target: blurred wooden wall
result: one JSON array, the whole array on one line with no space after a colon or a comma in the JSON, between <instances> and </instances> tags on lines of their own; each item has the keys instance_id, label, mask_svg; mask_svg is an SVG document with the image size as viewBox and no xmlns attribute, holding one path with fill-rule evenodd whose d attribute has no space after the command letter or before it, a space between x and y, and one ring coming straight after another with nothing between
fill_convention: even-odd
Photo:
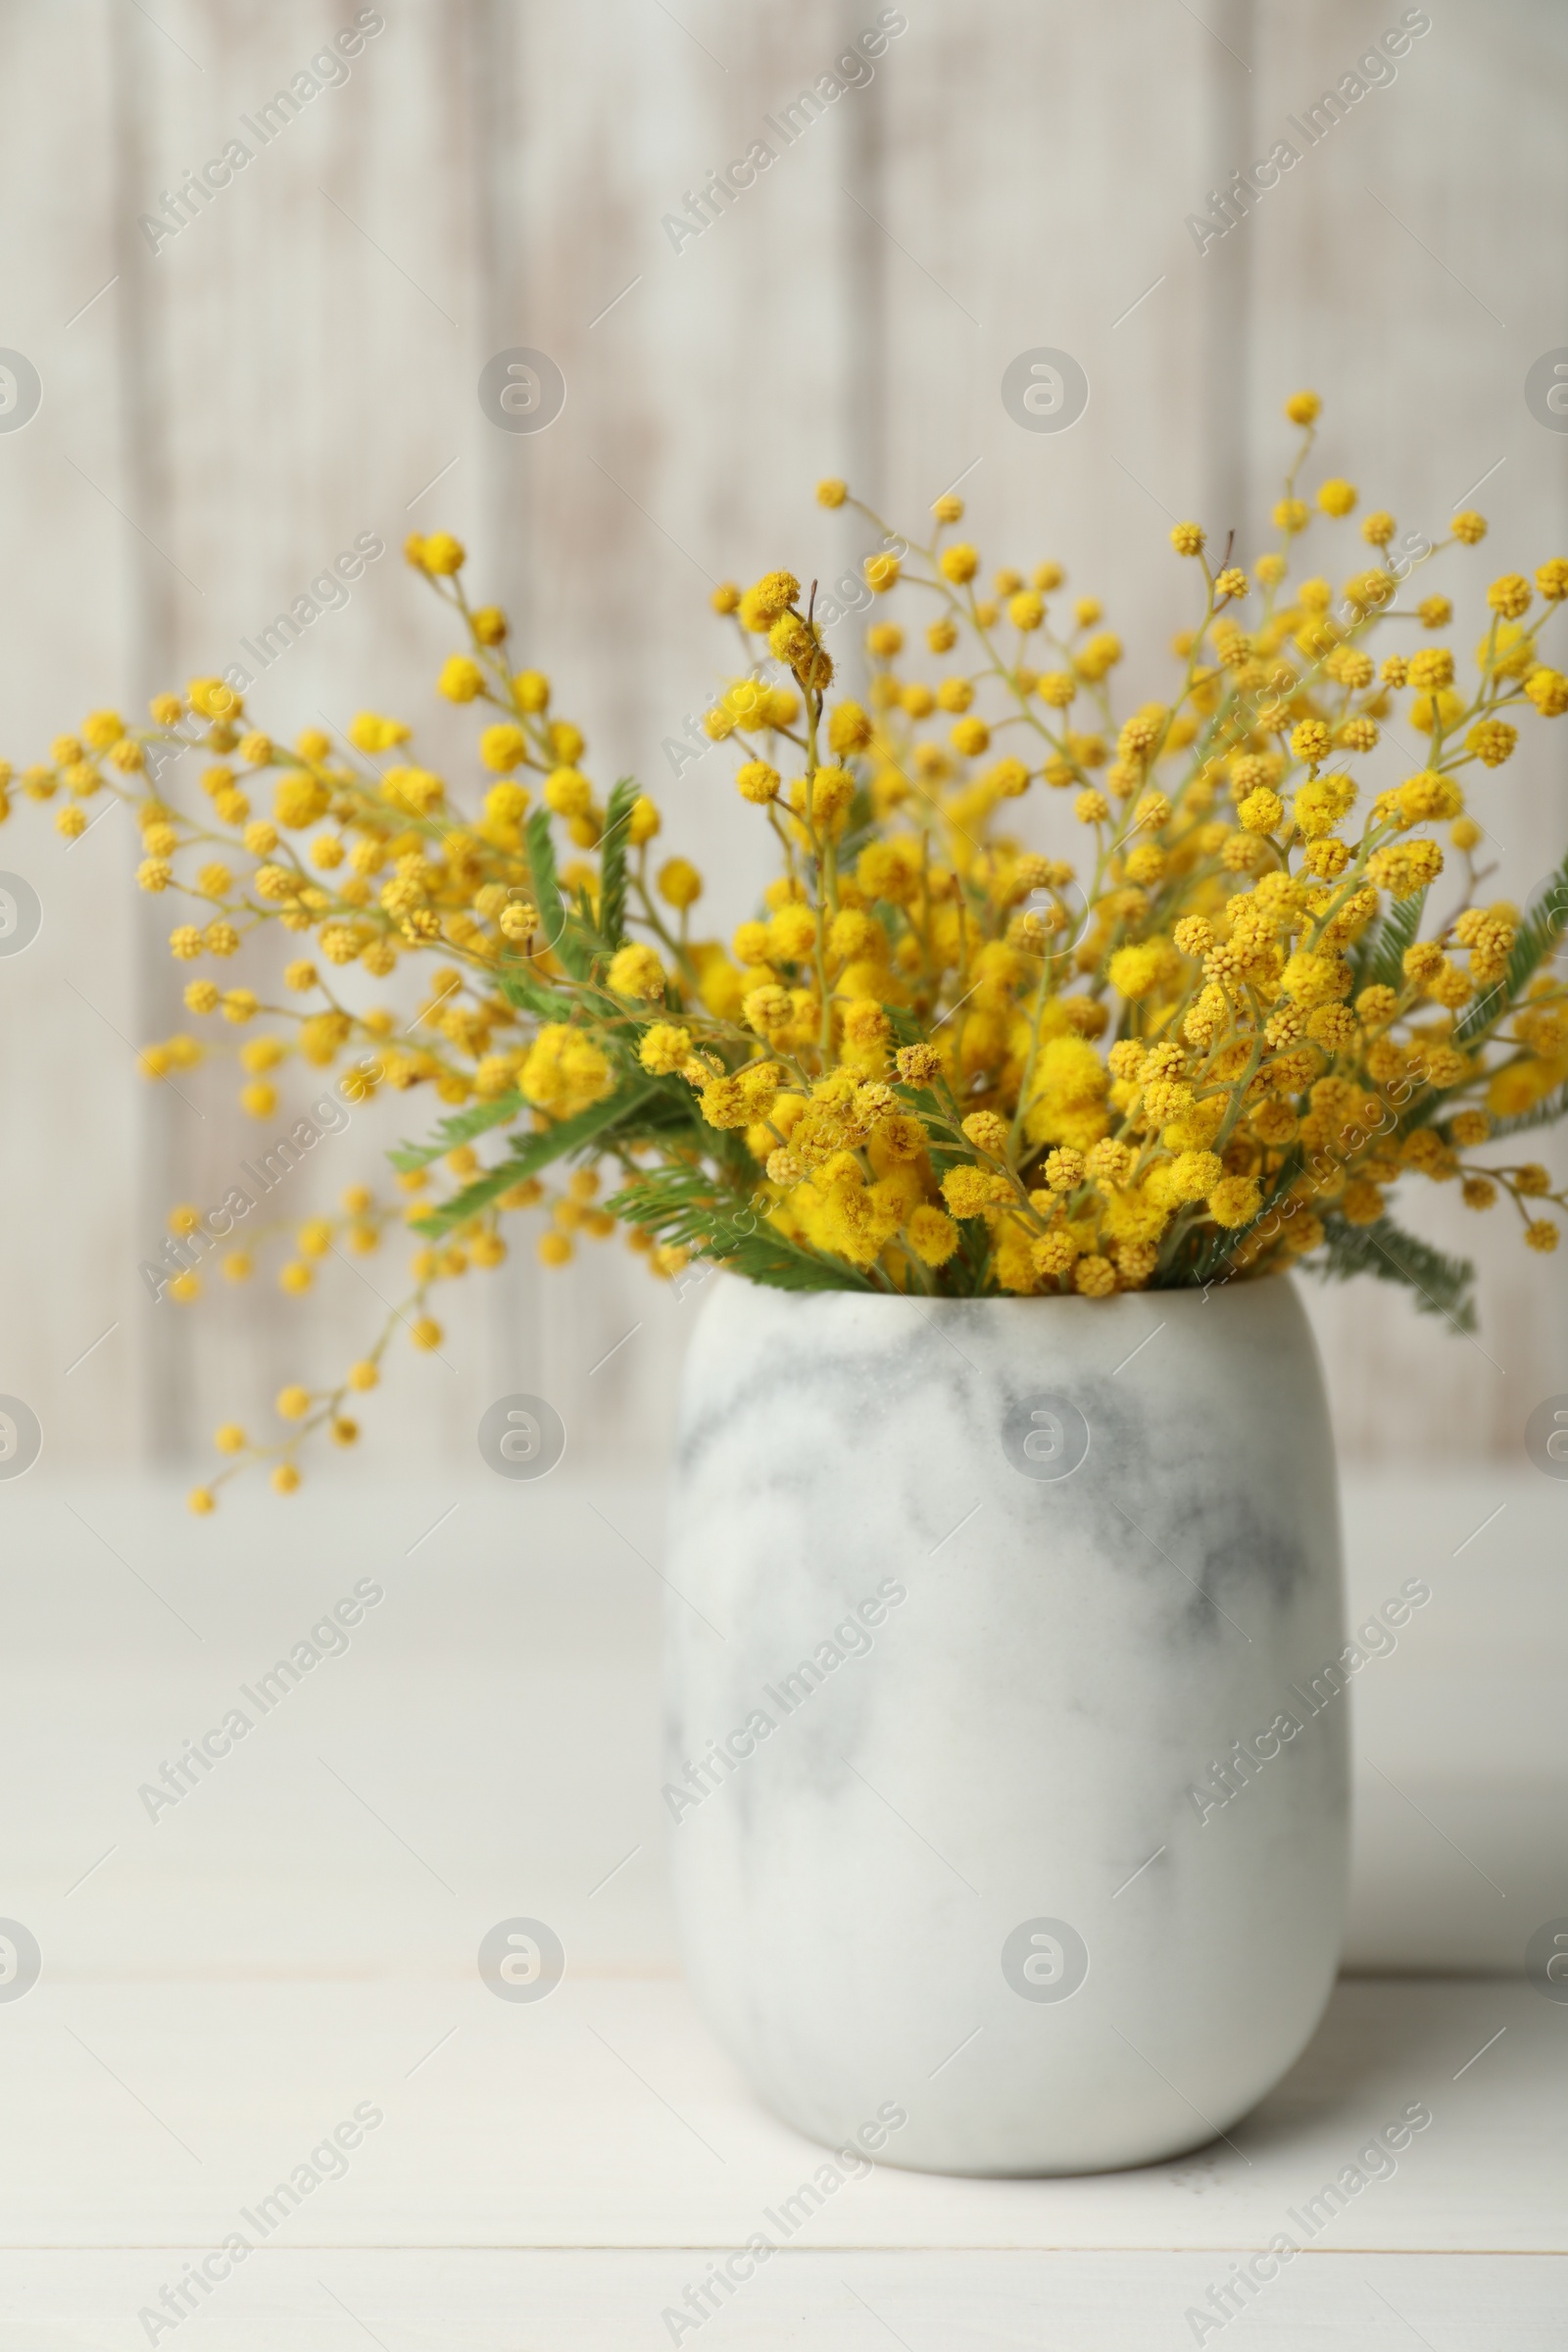
<instances>
[{"instance_id":1,"label":"blurred wooden wall","mask_svg":"<svg viewBox=\"0 0 1568 2352\"><path fill-rule=\"evenodd\" d=\"M959 477L988 561L1063 560L1076 586L1102 594L1153 692L1185 584L1164 533L1190 513L1255 554L1287 438L1279 402L1306 382L1328 401L1322 459L1433 537L1467 497L1494 519L1486 549L1459 568L1464 644L1487 578L1568 547L1567 444L1526 412L1526 367L1568 336L1568 20L1542 1L1434 0L1430 28L1230 235L1201 255L1184 221L1406 13L1332 0L912 0L901 11L803 0L785 12L701 0L464 0L448 7L15 0L0 13L0 345L26 353L44 382L40 413L0 441L0 747L21 764L86 710L216 669L363 531L389 551L266 675L251 704L274 735L370 705L416 719L425 755L466 778L468 727L430 694L449 632L396 553L409 528L451 527L587 733L596 776L635 769L665 808L667 838L698 853L720 934L749 909L766 860L720 753L673 777L660 748L724 674L709 587L778 563L828 577L864 554L864 526L813 506L816 476L836 470L906 522ZM213 1197L273 1124L242 1119L230 1069L207 1066L172 1093L137 1077L132 1044L182 1024L169 906L131 890L132 828L114 812L69 850L30 805L0 835L0 865L26 874L45 903L42 937L0 970L6 1211L0 1226L0 1387L35 1404L58 1467L172 1455L229 1410L259 1418L283 1377L324 1382L382 1316L361 1274L335 1264L303 1305L267 1294L154 1306L135 1276L173 1200ZM672 1372L697 1303L651 1285L618 1245L546 1279L521 1248L503 1274L445 1294L442 1360L407 1354L371 1417L381 1461L471 1463L477 1413L505 1388L544 1389L587 1454L654 1455L668 1433ZM1370 1455L1512 1453L1530 1406L1568 1382L1564 1266L1431 1192L1422 1226L1482 1257L1484 1331L1474 1346L1383 1288L1310 1296L1348 1446ZM136 220L357 20L382 27L182 232L152 251ZM720 219L675 252L661 219L880 22L882 54ZM1562 750L1537 737L1482 793L1507 890L1523 895L1548 870L1568 820ZM548 432L501 432L475 397L485 360L514 344L544 348L565 374L566 407ZM1035 345L1069 350L1090 377L1088 413L1059 435L1020 430L999 397L1006 363ZM419 1097L376 1106L322 1150L294 1214L373 1169L378 1144L430 1118Z\"/></svg>"}]
</instances>

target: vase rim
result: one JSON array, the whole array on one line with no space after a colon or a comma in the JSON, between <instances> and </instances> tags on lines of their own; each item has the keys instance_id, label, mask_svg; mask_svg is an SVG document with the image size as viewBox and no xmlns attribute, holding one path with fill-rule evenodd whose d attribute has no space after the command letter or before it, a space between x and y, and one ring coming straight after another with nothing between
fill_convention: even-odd
<instances>
[{"instance_id":1,"label":"vase rim","mask_svg":"<svg viewBox=\"0 0 1568 2352\"><path fill-rule=\"evenodd\" d=\"M1241 1276L1200 1285L1120 1291L1099 1299L1075 1294L1019 1294L1001 1292L957 1297L909 1292L878 1292L848 1285L794 1291L736 1274L734 1278L745 1290L804 1306L821 1301L847 1299L868 1306L889 1307L915 1304L922 1312L989 1307L1034 1309L1066 1307L1099 1312L1140 1302L1166 1308L1179 1301L1210 1306L1221 1298L1273 1292L1278 1288L1298 1298L1298 1291L1287 1268L1264 1276Z\"/></svg>"}]
</instances>

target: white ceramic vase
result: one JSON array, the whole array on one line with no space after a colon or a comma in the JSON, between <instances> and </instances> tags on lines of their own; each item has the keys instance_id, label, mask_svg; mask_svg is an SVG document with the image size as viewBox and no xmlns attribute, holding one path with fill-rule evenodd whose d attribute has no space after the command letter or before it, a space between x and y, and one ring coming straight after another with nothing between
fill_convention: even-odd
<instances>
[{"instance_id":1,"label":"white ceramic vase","mask_svg":"<svg viewBox=\"0 0 1568 2352\"><path fill-rule=\"evenodd\" d=\"M707 2020L770 2108L809 2136L920 2170L1046 2176L1168 2158L1228 2131L1288 2070L1321 2016L1340 1955L1348 1833L1346 1704L1334 1667L1345 1644L1335 1463L1315 1346L1288 1278L1113 1298L935 1301L842 1293L784 1295L722 1276L710 1288L684 1374L669 1570L666 1801L686 1967Z\"/></svg>"}]
</instances>

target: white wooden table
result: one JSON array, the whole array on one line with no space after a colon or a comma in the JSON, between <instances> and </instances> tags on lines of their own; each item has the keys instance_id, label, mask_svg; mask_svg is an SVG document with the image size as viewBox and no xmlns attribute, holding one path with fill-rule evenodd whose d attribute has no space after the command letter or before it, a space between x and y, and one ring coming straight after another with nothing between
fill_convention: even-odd
<instances>
[{"instance_id":1,"label":"white wooden table","mask_svg":"<svg viewBox=\"0 0 1568 2352\"><path fill-rule=\"evenodd\" d=\"M1544 2001L1519 1974L1528 1934L1568 1907L1558 1495L1501 1475L1414 1493L1350 1486L1352 1599L1367 1608L1418 1572L1435 1592L1395 1654L1357 1679L1355 1749L1363 1765L1352 1961L1317 2038L1291 2077L1230 2138L1181 2163L1098 2179L993 2184L877 2171L843 2182L793 2231L769 2224L822 2155L760 2111L700 2027L678 1974L664 1891L657 1764L658 1496L632 1482L474 1488L315 1490L288 1508L261 1495L198 1528L169 1491L28 1482L3 1496L0 1914L27 1924L44 1952L40 1982L0 2013L0 2352L107 2352L150 2341L148 2312L236 2229L254 2250L155 2336L212 2348L461 2345L519 2352L649 2344L1002 2347L1180 2346L1232 2331L1258 2344L1545 2348L1568 2340L1568 2005ZM364 1576L384 1589L351 1636L156 1820L138 1793ZM1434 2119L1240 2315L1211 2328L1210 2292L1354 2160L1371 2133L1415 2101ZM519 1913L551 1921L568 1950L565 1983L536 2005L495 2000L474 1967L484 1930ZM382 2118L291 2210L257 2211L358 2109ZM705 2278L759 2230L781 2250L697 2325ZM1537 1634L1531 1673L1507 1667L1500 1645L1526 1610Z\"/></svg>"}]
</instances>

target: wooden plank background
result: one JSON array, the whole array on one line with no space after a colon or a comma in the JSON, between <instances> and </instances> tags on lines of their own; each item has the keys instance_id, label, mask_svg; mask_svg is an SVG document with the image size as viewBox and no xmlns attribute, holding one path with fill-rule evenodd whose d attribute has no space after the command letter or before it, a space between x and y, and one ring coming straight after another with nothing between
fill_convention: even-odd
<instances>
[{"instance_id":1,"label":"wooden plank background","mask_svg":"<svg viewBox=\"0 0 1568 2352\"><path fill-rule=\"evenodd\" d=\"M356 19L348 0L220 6L213 0L13 0L0 11L0 343L27 353L45 384L38 416L0 442L2 750L23 762L86 710L216 668L362 531L389 552L264 678L252 706L273 734L370 705L416 718L427 756L468 774L467 729L429 694L447 634L395 551L408 528L454 527L589 738L594 773L639 772L705 867L718 932L749 911L764 859L719 755L672 776L660 748L723 675L709 585L781 562L827 577L863 554L864 526L815 509L814 478L839 470L906 522L959 475L988 560L1056 557L1105 600L1146 676L1183 617L1167 521L1194 512L1254 553L1286 438L1278 404L1302 381L1328 400L1323 457L1434 536L1474 486L1494 534L1463 571L1462 644L1487 578L1568 545L1568 447L1526 413L1525 368L1568 334L1568 20L1543 0L1436 0L1429 31L1222 243L1200 256L1183 220L1400 17L1348 0L1150 0L1136 11L1056 0L910 0L866 84L847 90L704 235L674 252L661 219L822 74L879 9L808 0L781 13L704 0L466 0L441 9L389 2L343 83L323 89L180 234L150 252L136 219ZM265 1132L236 1111L228 1072L204 1068L177 1098L137 1078L131 1043L180 1022L167 907L130 890L131 828L112 814L70 850L32 810L0 843L45 901L42 938L0 971L7 1212L0 1230L0 1386L33 1401L56 1461L85 1467L179 1454L224 1411L259 1417L282 1378L327 1379L379 1321L380 1304L343 1265L303 1305L261 1294L154 1307L135 1278L172 1200L215 1194ZM585 1456L657 1454L694 1298L675 1299L614 1244L545 1279L521 1248L503 1274L443 1298L443 1359L405 1357L372 1415L379 1460L468 1460L478 1412L505 1388L544 1389ZM1480 1256L1485 1330L1472 1346L1385 1290L1309 1295L1347 1447L1369 1456L1513 1454L1530 1407L1568 1381L1563 1270L1433 1191L1418 1203L1422 1228ZM1568 816L1561 739L1543 732L1484 789L1506 889L1522 895L1548 870ZM496 431L474 396L483 362L515 343L551 352L569 387L562 417L536 436ZM1074 353L1093 387L1083 420L1058 436L1019 431L998 398L1006 362L1041 343ZM375 1107L324 1150L299 1212L373 1167L377 1144L429 1116L419 1100Z\"/></svg>"}]
</instances>

